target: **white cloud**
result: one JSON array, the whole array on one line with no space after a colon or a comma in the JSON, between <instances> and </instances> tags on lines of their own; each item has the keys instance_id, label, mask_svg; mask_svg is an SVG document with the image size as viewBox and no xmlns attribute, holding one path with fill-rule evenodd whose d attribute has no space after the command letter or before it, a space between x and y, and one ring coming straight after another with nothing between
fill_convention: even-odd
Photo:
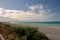
<instances>
[{"instance_id":1,"label":"white cloud","mask_svg":"<svg viewBox=\"0 0 60 40\"><path fill-rule=\"evenodd\" d=\"M0 11L4 11L4 9L2 8L0 8Z\"/></svg>"},{"instance_id":2,"label":"white cloud","mask_svg":"<svg viewBox=\"0 0 60 40\"><path fill-rule=\"evenodd\" d=\"M29 8L32 12L33 11L36 9L40 9L40 10L44 9L44 5L40 4L41 5L34 5L28 6L28 10Z\"/></svg>"},{"instance_id":3,"label":"white cloud","mask_svg":"<svg viewBox=\"0 0 60 40\"><path fill-rule=\"evenodd\" d=\"M42 5L36 5L30 6L27 8L31 10L30 11L28 10L29 11L24 11L12 10L6 10L2 8L0 8L0 16L5 17L6 17L18 20L23 21L41 21L48 20L51 16L52 14L48 11L52 11L50 10L46 10L44 9L44 5L40 4ZM34 9L35 11L37 8L38 12L39 13L35 13ZM5 14L2 13L5 12ZM30 12L31 11L33 12Z\"/></svg>"},{"instance_id":4,"label":"white cloud","mask_svg":"<svg viewBox=\"0 0 60 40\"><path fill-rule=\"evenodd\" d=\"M31 10L35 10L35 5L34 7L33 5L28 8Z\"/></svg>"}]
</instances>

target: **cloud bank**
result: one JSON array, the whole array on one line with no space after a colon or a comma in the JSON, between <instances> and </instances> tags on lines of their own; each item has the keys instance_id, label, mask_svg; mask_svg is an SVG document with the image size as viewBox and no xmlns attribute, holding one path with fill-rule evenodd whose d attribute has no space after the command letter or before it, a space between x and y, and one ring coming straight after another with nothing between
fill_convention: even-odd
<instances>
[{"instance_id":1,"label":"cloud bank","mask_svg":"<svg viewBox=\"0 0 60 40\"><path fill-rule=\"evenodd\" d=\"M52 19L50 18L54 19L52 17L56 14L51 13L51 10L49 9L45 10L47 9L44 9L44 5L40 4L41 5L34 5L28 6L28 11L23 11L19 10L21 11L17 10L12 10L0 8L0 17L6 17L17 20L24 21L46 21Z\"/></svg>"}]
</instances>

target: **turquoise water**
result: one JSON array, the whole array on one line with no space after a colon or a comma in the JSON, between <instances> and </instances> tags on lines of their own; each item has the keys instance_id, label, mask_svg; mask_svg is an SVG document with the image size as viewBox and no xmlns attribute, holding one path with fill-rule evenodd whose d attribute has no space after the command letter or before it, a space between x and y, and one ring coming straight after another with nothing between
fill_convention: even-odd
<instances>
[{"instance_id":1,"label":"turquoise water","mask_svg":"<svg viewBox=\"0 0 60 40\"><path fill-rule=\"evenodd\" d=\"M41 25L49 25L56 26L60 26L60 22L17 22L17 24L28 24L32 25L30 24Z\"/></svg>"}]
</instances>

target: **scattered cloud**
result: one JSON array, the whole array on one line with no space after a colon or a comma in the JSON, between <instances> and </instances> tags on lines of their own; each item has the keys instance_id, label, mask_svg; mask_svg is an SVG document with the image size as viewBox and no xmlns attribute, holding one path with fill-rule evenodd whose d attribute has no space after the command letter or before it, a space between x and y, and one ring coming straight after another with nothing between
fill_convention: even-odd
<instances>
[{"instance_id":1,"label":"scattered cloud","mask_svg":"<svg viewBox=\"0 0 60 40\"><path fill-rule=\"evenodd\" d=\"M30 9L30 11L35 11L33 10L40 9L40 10L44 9L44 5L40 4L41 5L34 5L28 6L28 9Z\"/></svg>"},{"instance_id":2,"label":"scattered cloud","mask_svg":"<svg viewBox=\"0 0 60 40\"><path fill-rule=\"evenodd\" d=\"M53 12L52 14L50 9L46 10L44 9L44 5L40 4L41 5L36 5L28 6L28 11L24 11L12 10L7 10L9 9L5 10L7 9L0 8L0 17L6 17L11 18L16 20L25 21L45 21L51 18L53 17L51 16L54 16ZM37 14L36 11L34 10L38 10Z\"/></svg>"}]
</instances>

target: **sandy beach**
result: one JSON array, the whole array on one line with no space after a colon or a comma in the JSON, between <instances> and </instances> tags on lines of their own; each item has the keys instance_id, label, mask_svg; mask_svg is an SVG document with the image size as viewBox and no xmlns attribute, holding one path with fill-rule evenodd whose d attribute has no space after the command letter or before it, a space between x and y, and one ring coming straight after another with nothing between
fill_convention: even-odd
<instances>
[{"instance_id":1,"label":"sandy beach","mask_svg":"<svg viewBox=\"0 0 60 40\"><path fill-rule=\"evenodd\" d=\"M42 31L47 35L49 39L54 40L60 40L60 27L58 26L38 26L38 28L41 32Z\"/></svg>"},{"instance_id":2,"label":"sandy beach","mask_svg":"<svg viewBox=\"0 0 60 40\"><path fill-rule=\"evenodd\" d=\"M54 40L60 40L60 26L56 26L44 25L29 25L27 26L32 26L38 28L40 32L41 31L44 32L47 36L49 39ZM25 26L26 26L26 25L25 24Z\"/></svg>"}]
</instances>

